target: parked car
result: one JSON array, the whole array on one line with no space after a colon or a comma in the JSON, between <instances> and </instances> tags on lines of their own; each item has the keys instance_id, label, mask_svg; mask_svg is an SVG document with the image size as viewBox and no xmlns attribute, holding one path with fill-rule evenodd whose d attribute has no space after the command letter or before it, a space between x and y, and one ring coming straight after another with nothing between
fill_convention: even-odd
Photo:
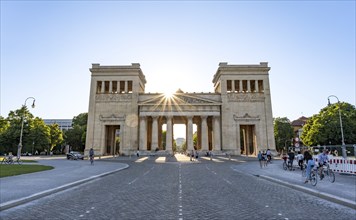
<instances>
[{"instance_id":1,"label":"parked car","mask_svg":"<svg viewBox=\"0 0 356 220\"><path fill-rule=\"evenodd\" d=\"M77 160L79 159L83 160L84 158L84 157L81 153L74 151L69 152L71 153L67 153L67 156L66 154L68 161L69 159L73 160Z\"/></svg>"}]
</instances>

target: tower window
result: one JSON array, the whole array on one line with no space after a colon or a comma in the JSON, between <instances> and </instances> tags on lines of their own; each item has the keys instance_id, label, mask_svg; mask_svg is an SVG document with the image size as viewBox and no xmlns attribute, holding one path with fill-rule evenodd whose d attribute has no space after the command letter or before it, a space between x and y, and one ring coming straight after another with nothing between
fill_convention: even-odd
<instances>
[{"instance_id":1,"label":"tower window","mask_svg":"<svg viewBox=\"0 0 356 220\"><path fill-rule=\"evenodd\" d=\"M118 92L117 89L117 81L112 81L112 93L117 93Z\"/></svg>"},{"instance_id":2,"label":"tower window","mask_svg":"<svg viewBox=\"0 0 356 220\"><path fill-rule=\"evenodd\" d=\"M258 80L258 90L261 94L262 93L264 92L263 81L264 80Z\"/></svg>"},{"instance_id":3,"label":"tower window","mask_svg":"<svg viewBox=\"0 0 356 220\"><path fill-rule=\"evenodd\" d=\"M227 92L231 92L232 90L232 81L231 80L227 80Z\"/></svg>"},{"instance_id":4,"label":"tower window","mask_svg":"<svg viewBox=\"0 0 356 220\"><path fill-rule=\"evenodd\" d=\"M97 81L97 86L96 93L101 93L102 87L102 81Z\"/></svg>"}]
</instances>

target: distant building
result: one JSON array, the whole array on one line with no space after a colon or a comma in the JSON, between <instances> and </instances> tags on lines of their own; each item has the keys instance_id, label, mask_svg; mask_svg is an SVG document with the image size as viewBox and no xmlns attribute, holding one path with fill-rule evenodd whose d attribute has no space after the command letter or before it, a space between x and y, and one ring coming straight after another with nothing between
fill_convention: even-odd
<instances>
[{"instance_id":1,"label":"distant building","mask_svg":"<svg viewBox=\"0 0 356 220\"><path fill-rule=\"evenodd\" d=\"M293 127L294 135L294 137L296 137L300 138L301 132L302 134L303 129L302 129L303 127L306 123L309 118L308 118L304 116L301 117L291 122L291 126Z\"/></svg>"},{"instance_id":2,"label":"distant building","mask_svg":"<svg viewBox=\"0 0 356 220\"><path fill-rule=\"evenodd\" d=\"M61 131L66 130L68 130L72 128L72 119L44 119L44 123L47 125L56 124L58 124Z\"/></svg>"}]
</instances>

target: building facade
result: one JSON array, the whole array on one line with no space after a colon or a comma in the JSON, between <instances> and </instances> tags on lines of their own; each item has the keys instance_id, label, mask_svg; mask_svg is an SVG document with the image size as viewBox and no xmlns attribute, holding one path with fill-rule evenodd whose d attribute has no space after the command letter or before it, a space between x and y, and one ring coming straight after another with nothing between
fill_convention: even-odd
<instances>
[{"instance_id":1,"label":"building facade","mask_svg":"<svg viewBox=\"0 0 356 220\"><path fill-rule=\"evenodd\" d=\"M72 129L72 119L43 119L43 120L46 125L57 124L59 125L59 129L62 131Z\"/></svg>"},{"instance_id":2,"label":"building facade","mask_svg":"<svg viewBox=\"0 0 356 220\"><path fill-rule=\"evenodd\" d=\"M139 150L141 155L153 151L157 152L173 153L173 124L185 124L186 130L186 139L187 151L196 150L202 153L210 151L216 154L227 153L234 155L256 155L258 151L268 149L275 150L275 145L269 79L269 72L270 68L266 62L255 65L230 65L226 63L220 63L212 81L214 88L214 93L190 93L179 90L171 96L160 93L145 93L146 78L137 62L126 66L102 66L98 64L92 64L91 75L87 132L85 154L87 154L90 148L94 148L95 154L106 155L122 154L127 155ZM193 124L196 125L198 137L197 143L193 145ZM164 145L162 134L163 124L166 129L166 140Z\"/></svg>"}]
</instances>

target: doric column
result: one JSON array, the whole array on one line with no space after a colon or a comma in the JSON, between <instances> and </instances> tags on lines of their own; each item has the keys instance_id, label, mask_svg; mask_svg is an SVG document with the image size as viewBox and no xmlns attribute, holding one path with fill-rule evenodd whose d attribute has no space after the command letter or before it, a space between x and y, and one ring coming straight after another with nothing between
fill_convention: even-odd
<instances>
[{"instance_id":1,"label":"doric column","mask_svg":"<svg viewBox=\"0 0 356 220\"><path fill-rule=\"evenodd\" d=\"M255 80L255 92L258 93L259 91L258 84L258 80Z\"/></svg>"},{"instance_id":2,"label":"doric column","mask_svg":"<svg viewBox=\"0 0 356 220\"><path fill-rule=\"evenodd\" d=\"M208 151L209 150L208 141L208 131L207 120L207 116L201 116L201 149L204 150Z\"/></svg>"},{"instance_id":3,"label":"doric column","mask_svg":"<svg viewBox=\"0 0 356 220\"><path fill-rule=\"evenodd\" d=\"M194 149L193 142L193 120L192 122L193 117L191 116L187 116L188 121L187 122L187 128L186 126L187 132L186 136L187 140L186 142L187 144L187 148L190 154L190 151Z\"/></svg>"},{"instance_id":4,"label":"doric column","mask_svg":"<svg viewBox=\"0 0 356 220\"><path fill-rule=\"evenodd\" d=\"M239 80L239 92L241 93L243 89L243 85L242 80Z\"/></svg>"},{"instance_id":5,"label":"doric column","mask_svg":"<svg viewBox=\"0 0 356 220\"><path fill-rule=\"evenodd\" d=\"M139 145L139 149L142 150L146 151L147 149L147 124L146 126L147 121L146 116L141 116L140 119L140 135L139 133L140 138Z\"/></svg>"},{"instance_id":6,"label":"doric column","mask_svg":"<svg viewBox=\"0 0 356 220\"><path fill-rule=\"evenodd\" d=\"M158 147L158 116L152 116L153 120L152 125L152 145L151 150L156 150Z\"/></svg>"},{"instance_id":7,"label":"doric column","mask_svg":"<svg viewBox=\"0 0 356 220\"><path fill-rule=\"evenodd\" d=\"M168 151L172 151L173 135L173 129L172 120L172 116L168 116L166 117L167 119L167 124L166 141L166 150Z\"/></svg>"},{"instance_id":8,"label":"doric column","mask_svg":"<svg viewBox=\"0 0 356 220\"><path fill-rule=\"evenodd\" d=\"M235 91L235 80L231 80L232 82L231 81L232 87L232 93L236 92Z\"/></svg>"},{"instance_id":9,"label":"doric column","mask_svg":"<svg viewBox=\"0 0 356 220\"><path fill-rule=\"evenodd\" d=\"M221 151L220 130L220 116L214 116L213 121L213 131L214 143L213 147L214 146L213 150L220 151Z\"/></svg>"},{"instance_id":10,"label":"doric column","mask_svg":"<svg viewBox=\"0 0 356 220\"><path fill-rule=\"evenodd\" d=\"M237 138L237 154L240 155L241 155L241 143L240 128L240 124L238 123L236 123L236 132L237 136L236 134Z\"/></svg>"},{"instance_id":11,"label":"doric column","mask_svg":"<svg viewBox=\"0 0 356 220\"><path fill-rule=\"evenodd\" d=\"M251 90L251 86L250 83L251 85L251 80L247 80L247 90L250 94Z\"/></svg>"},{"instance_id":12,"label":"doric column","mask_svg":"<svg viewBox=\"0 0 356 220\"><path fill-rule=\"evenodd\" d=\"M100 81L102 82L101 93L104 93L105 91L105 81Z\"/></svg>"},{"instance_id":13,"label":"doric column","mask_svg":"<svg viewBox=\"0 0 356 220\"><path fill-rule=\"evenodd\" d=\"M125 81L125 88L124 89L125 93L128 93L128 81Z\"/></svg>"},{"instance_id":14,"label":"doric column","mask_svg":"<svg viewBox=\"0 0 356 220\"><path fill-rule=\"evenodd\" d=\"M112 93L112 81L109 81L109 93Z\"/></svg>"}]
</instances>

